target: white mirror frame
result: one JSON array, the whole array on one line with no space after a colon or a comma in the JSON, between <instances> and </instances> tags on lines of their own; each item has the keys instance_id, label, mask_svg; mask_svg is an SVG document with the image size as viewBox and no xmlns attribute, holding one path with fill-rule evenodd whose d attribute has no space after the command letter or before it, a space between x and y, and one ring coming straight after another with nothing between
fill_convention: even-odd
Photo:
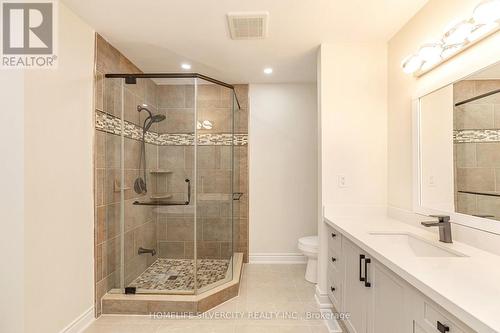
<instances>
[{"instance_id":1,"label":"white mirror frame","mask_svg":"<svg viewBox=\"0 0 500 333\"><path fill-rule=\"evenodd\" d=\"M500 221L493 220L485 218L481 218L470 215L463 214L452 211L447 211L439 210L428 207L424 207L422 204L422 185L421 154L422 152L420 143L421 133L421 106L420 108L421 97L413 100L412 103L412 123L413 145L413 209L415 213L422 215L448 215L453 223L472 228L500 235Z\"/></svg>"}]
</instances>

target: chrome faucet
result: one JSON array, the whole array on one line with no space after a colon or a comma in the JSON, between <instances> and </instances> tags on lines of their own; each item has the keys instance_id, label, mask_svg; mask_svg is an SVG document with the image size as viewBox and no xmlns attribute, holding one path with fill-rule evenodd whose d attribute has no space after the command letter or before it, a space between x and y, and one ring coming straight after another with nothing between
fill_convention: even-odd
<instances>
[{"instance_id":1,"label":"chrome faucet","mask_svg":"<svg viewBox=\"0 0 500 333\"><path fill-rule=\"evenodd\" d=\"M450 216L438 215L432 215L429 217L433 217L438 219L438 222L433 221L427 222L421 222L422 225L426 227L432 227L436 226L439 227L439 237L440 242L448 243L452 243L452 236L451 229Z\"/></svg>"}]
</instances>

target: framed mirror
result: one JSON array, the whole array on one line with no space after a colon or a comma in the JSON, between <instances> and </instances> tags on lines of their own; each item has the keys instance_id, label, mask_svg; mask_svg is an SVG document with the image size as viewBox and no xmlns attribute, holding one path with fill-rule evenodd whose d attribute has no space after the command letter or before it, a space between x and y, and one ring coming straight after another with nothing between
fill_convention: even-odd
<instances>
[{"instance_id":1,"label":"framed mirror","mask_svg":"<svg viewBox=\"0 0 500 333\"><path fill-rule=\"evenodd\" d=\"M494 233L500 234L500 62L414 100L414 209L416 213L428 215L435 214L450 215L455 223Z\"/></svg>"}]
</instances>

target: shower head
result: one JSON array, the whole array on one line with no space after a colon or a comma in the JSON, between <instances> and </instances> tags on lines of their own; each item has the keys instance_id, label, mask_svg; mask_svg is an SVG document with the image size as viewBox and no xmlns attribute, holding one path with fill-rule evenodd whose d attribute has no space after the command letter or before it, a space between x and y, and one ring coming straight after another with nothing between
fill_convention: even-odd
<instances>
[{"instance_id":1,"label":"shower head","mask_svg":"<svg viewBox=\"0 0 500 333\"><path fill-rule=\"evenodd\" d=\"M161 114L157 114L153 116L152 115L151 120L153 123L160 122L166 119L166 116Z\"/></svg>"},{"instance_id":2,"label":"shower head","mask_svg":"<svg viewBox=\"0 0 500 333\"><path fill-rule=\"evenodd\" d=\"M144 132L148 131L151 126L155 123L161 122L162 121L166 119L166 116L164 115L158 114L156 115L149 116L145 119L144 123L144 127L143 128Z\"/></svg>"}]
</instances>

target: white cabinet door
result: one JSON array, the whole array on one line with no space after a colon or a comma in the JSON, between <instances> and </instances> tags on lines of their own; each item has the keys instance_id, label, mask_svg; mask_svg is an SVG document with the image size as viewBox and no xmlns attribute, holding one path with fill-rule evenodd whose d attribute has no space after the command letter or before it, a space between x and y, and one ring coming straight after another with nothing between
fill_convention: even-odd
<instances>
[{"instance_id":1,"label":"white cabinet door","mask_svg":"<svg viewBox=\"0 0 500 333\"><path fill-rule=\"evenodd\" d=\"M405 307L407 290L411 287L405 283L397 276L376 260L371 259L368 270L367 279L370 284L370 297L369 306L367 314L368 333L412 333L413 322L407 317Z\"/></svg>"},{"instance_id":2,"label":"white cabinet door","mask_svg":"<svg viewBox=\"0 0 500 333\"><path fill-rule=\"evenodd\" d=\"M366 333L366 321L367 299L368 293L363 282L360 281L360 255L364 254L362 250L349 241L348 242L345 237L342 244L342 256L345 262L345 274L343 302L343 312L349 313L349 318L346 322L346 325L350 333Z\"/></svg>"}]
</instances>

